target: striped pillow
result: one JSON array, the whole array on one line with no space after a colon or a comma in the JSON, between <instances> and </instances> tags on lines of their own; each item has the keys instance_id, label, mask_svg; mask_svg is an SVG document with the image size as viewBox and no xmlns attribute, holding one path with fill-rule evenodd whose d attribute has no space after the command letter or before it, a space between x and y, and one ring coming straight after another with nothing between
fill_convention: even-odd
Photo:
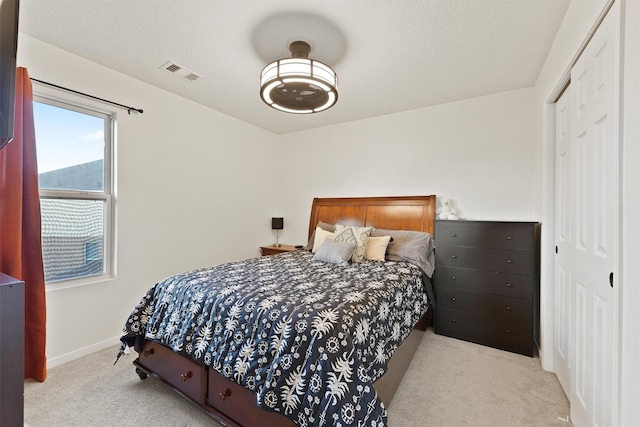
<instances>
[{"instance_id":1,"label":"striped pillow","mask_svg":"<svg viewBox=\"0 0 640 427\"><path fill-rule=\"evenodd\" d=\"M364 227L344 226L340 224L336 224L333 240L338 241L342 241L354 243L356 247L351 258L352 262L356 262L358 263L363 261L365 256L366 246L373 228L374 227Z\"/></svg>"}]
</instances>

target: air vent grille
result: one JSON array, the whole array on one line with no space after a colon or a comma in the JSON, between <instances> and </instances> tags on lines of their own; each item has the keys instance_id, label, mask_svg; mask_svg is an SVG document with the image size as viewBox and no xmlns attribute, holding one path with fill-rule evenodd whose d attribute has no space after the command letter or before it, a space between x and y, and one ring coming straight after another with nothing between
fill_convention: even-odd
<instances>
[{"instance_id":1,"label":"air vent grille","mask_svg":"<svg viewBox=\"0 0 640 427\"><path fill-rule=\"evenodd\" d=\"M175 76L183 79L187 81L192 82L197 80L201 78L202 76L172 61L169 61L161 66L160 68Z\"/></svg>"}]
</instances>

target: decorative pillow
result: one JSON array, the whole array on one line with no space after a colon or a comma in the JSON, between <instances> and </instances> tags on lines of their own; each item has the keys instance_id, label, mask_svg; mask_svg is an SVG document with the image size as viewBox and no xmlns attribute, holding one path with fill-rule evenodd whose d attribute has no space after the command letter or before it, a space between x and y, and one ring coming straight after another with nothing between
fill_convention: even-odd
<instances>
[{"instance_id":1,"label":"decorative pillow","mask_svg":"<svg viewBox=\"0 0 640 427\"><path fill-rule=\"evenodd\" d=\"M321 246L325 241L325 239L330 238L334 236L334 232L326 231L319 227L316 227L316 229L314 233L314 241L312 251L314 253L316 253Z\"/></svg>"},{"instance_id":2,"label":"decorative pillow","mask_svg":"<svg viewBox=\"0 0 640 427\"><path fill-rule=\"evenodd\" d=\"M333 224L329 224L321 221L319 221L316 227L320 227L322 229L326 231L334 232L335 231L335 227ZM315 228L310 238L307 244L303 249L308 251L313 249L315 236Z\"/></svg>"},{"instance_id":3,"label":"decorative pillow","mask_svg":"<svg viewBox=\"0 0 640 427\"><path fill-rule=\"evenodd\" d=\"M377 237L391 235L392 241L388 244L386 259L392 261L406 261L419 266L428 277L432 277L435 265L435 258L433 238L431 234L423 232L404 230L397 230L375 229L370 236Z\"/></svg>"},{"instance_id":4,"label":"decorative pillow","mask_svg":"<svg viewBox=\"0 0 640 427\"><path fill-rule=\"evenodd\" d=\"M340 224L336 224L333 240L338 241L345 241L354 243L356 247L351 259L354 262L358 263L363 261L365 256L366 246L373 227L356 227L352 226L346 227Z\"/></svg>"},{"instance_id":5,"label":"decorative pillow","mask_svg":"<svg viewBox=\"0 0 640 427\"><path fill-rule=\"evenodd\" d=\"M356 246L354 243L343 241L336 241L329 238L324 241L313 257L314 260L337 264L347 264L351 258Z\"/></svg>"},{"instance_id":6,"label":"decorative pillow","mask_svg":"<svg viewBox=\"0 0 640 427\"><path fill-rule=\"evenodd\" d=\"M385 258L387 247L391 239L391 236L386 236L376 237L370 236L365 249L365 259L369 260L378 261L385 261Z\"/></svg>"}]
</instances>

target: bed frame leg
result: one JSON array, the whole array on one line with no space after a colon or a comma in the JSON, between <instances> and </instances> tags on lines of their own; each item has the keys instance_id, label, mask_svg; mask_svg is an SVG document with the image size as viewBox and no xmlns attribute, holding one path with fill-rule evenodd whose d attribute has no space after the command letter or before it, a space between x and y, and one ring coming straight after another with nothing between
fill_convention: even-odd
<instances>
[{"instance_id":1,"label":"bed frame leg","mask_svg":"<svg viewBox=\"0 0 640 427\"><path fill-rule=\"evenodd\" d=\"M136 367L135 370L136 374L140 377L141 380L145 380L148 376L148 374L140 368L138 367Z\"/></svg>"}]
</instances>

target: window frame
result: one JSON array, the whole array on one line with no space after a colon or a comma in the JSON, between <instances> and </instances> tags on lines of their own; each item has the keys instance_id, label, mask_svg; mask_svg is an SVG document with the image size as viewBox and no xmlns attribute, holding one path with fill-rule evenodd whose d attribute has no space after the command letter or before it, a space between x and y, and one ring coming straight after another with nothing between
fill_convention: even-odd
<instances>
[{"instance_id":1,"label":"window frame","mask_svg":"<svg viewBox=\"0 0 640 427\"><path fill-rule=\"evenodd\" d=\"M39 199L55 199L103 201L104 263L104 271L100 274L72 278L52 281L45 283L47 290L54 289L60 289L91 284L111 280L116 277L115 264L115 241L116 237L115 228L116 213L115 209L114 196L115 191L114 184L115 169L114 158L116 138L116 128L117 116L116 112L97 107L91 103L82 102L79 97L71 96L63 98L49 94L34 88L33 101L68 110L100 118L104 120L103 181L103 191L48 189L39 189Z\"/></svg>"}]
</instances>

